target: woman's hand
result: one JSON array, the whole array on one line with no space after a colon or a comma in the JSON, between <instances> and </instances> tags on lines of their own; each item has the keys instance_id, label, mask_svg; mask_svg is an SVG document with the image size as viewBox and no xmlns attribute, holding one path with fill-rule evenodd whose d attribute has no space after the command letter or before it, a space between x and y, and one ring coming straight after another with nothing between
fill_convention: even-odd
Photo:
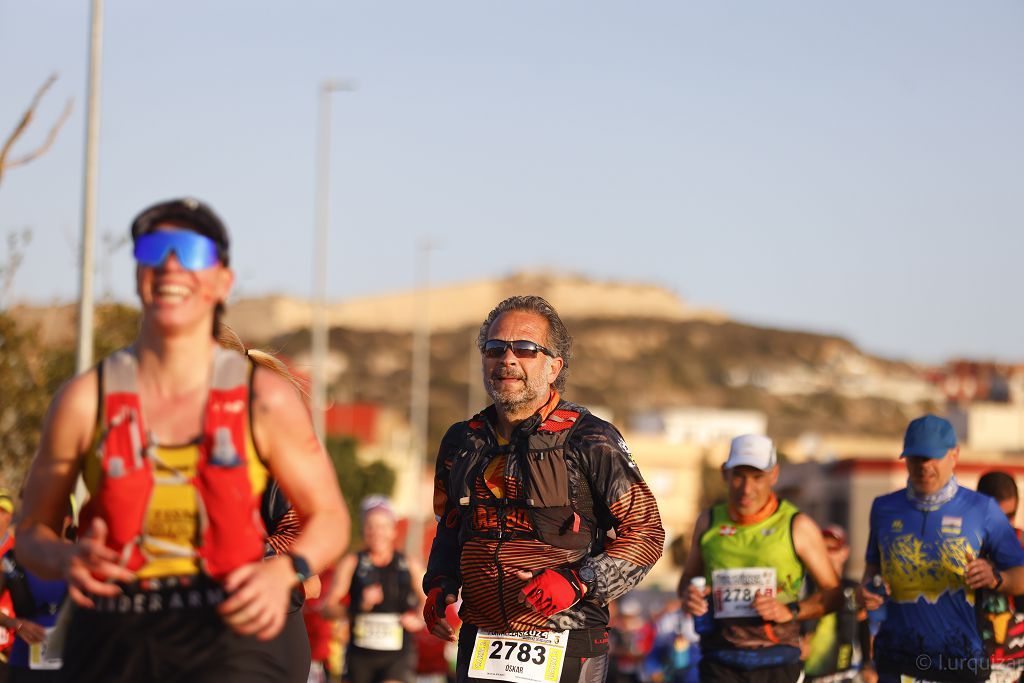
<instances>
[{"instance_id":1,"label":"woman's hand","mask_svg":"<svg viewBox=\"0 0 1024 683\"><path fill-rule=\"evenodd\" d=\"M119 564L120 554L106 546L107 526L103 519L95 518L85 533L76 544L67 544L63 546L68 554L65 563L65 577L68 583L68 592L73 601L79 605L88 608L94 608L95 604L89 595L105 597L116 597L122 593L121 589L111 581L131 582L135 580L135 574Z\"/></svg>"},{"instance_id":2,"label":"woman's hand","mask_svg":"<svg viewBox=\"0 0 1024 683\"><path fill-rule=\"evenodd\" d=\"M226 623L239 634L251 635L261 640L269 640L275 637L283 628L290 599L291 590L298 580L288 556L279 556L263 561L258 561L243 566L230 573L224 583L224 588L230 595L217 609Z\"/></svg>"},{"instance_id":3,"label":"woman's hand","mask_svg":"<svg viewBox=\"0 0 1024 683\"><path fill-rule=\"evenodd\" d=\"M43 642L46 638L46 629L40 625L33 622L21 620L17 620L14 628L12 629L16 636L31 645L37 644Z\"/></svg>"},{"instance_id":4,"label":"woman's hand","mask_svg":"<svg viewBox=\"0 0 1024 683\"><path fill-rule=\"evenodd\" d=\"M362 611L367 612L377 605L383 602L384 596L382 587L379 583L369 585L365 587L362 593L361 604Z\"/></svg>"},{"instance_id":5,"label":"woman's hand","mask_svg":"<svg viewBox=\"0 0 1024 683\"><path fill-rule=\"evenodd\" d=\"M425 622L420 614L411 611L407 611L400 616L400 623L403 629L408 632L413 633L423 630L426 626Z\"/></svg>"}]
</instances>

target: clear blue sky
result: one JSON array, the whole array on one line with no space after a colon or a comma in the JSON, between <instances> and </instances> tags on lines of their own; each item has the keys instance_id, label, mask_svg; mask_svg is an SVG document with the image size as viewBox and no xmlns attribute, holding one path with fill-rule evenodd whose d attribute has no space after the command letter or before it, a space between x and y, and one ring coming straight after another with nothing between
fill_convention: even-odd
<instances>
[{"instance_id":1,"label":"clear blue sky","mask_svg":"<svg viewBox=\"0 0 1024 683\"><path fill-rule=\"evenodd\" d=\"M181 0L171 3L106 0L98 229L120 237L136 211L158 199L189 193L210 201L233 229L239 296L278 291L305 297L311 288L316 88L324 77L354 78L359 90L334 96L330 296L339 298L412 287L417 240L427 236L441 243L430 262L435 282L459 282L540 267L665 286L697 305L719 308L741 320L844 334L872 352L929 362L956 354L1024 360L1024 316L1019 311L1024 243L1024 5L1018 1L729 2L710 1L320 2L287 3ZM47 301L74 297L81 207L88 3L0 0L0 135L11 129L39 83L53 70L62 74L18 152L33 147L69 95L78 107L51 153L28 166L10 171L0 187L0 233L31 227L35 237L12 294L15 300ZM127 247L111 253L99 242L98 290L131 297L131 265Z\"/></svg>"}]
</instances>

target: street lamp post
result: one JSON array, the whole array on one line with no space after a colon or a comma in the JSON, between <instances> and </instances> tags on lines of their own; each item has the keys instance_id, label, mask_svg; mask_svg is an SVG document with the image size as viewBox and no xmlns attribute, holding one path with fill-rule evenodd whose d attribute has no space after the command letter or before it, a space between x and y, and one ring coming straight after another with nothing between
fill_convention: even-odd
<instances>
[{"instance_id":1,"label":"street lamp post","mask_svg":"<svg viewBox=\"0 0 1024 683\"><path fill-rule=\"evenodd\" d=\"M326 444L326 401L327 387L326 364L328 349L327 300L327 252L329 231L330 191L329 175L330 169L331 95L336 92L354 90L353 86L347 81L335 80L326 80L319 86L319 113L316 176L316 218L313 261L314 265L312 321L311 332L312 360L311 376L312 416L317 436Z\"/></svg>"},{"instance_id":2,"label":"street lamp post","mask_svg":"<svg viewBox=\"0 0 1024 683\"><path fill-rule=\"evenodd\" d=\"M93 365L94 315L95 309L93 275L95 256L95 233L97 197L99 142L100 122L100 83L102 71L103 22L103 0L92 0L91 6L87 96L86 135L83 184L82 229L80 251L80 261L81 267L79 289L76 358L76 373L82 374ZM76 482L74 495L79 504L88 499L88 489L80 475ZM75 510L75 522L79 521Z\"/></svg>"},{"instance_id":3,"label":"street lamp post","mask_svg":"<svg viewBox=\"0 0 1024 683\"><path fill-rule=\"evenodd\" d=\"M103 0L93 0L91 8L89 65L88 70L88 99L86 125L86 144L83 187L81 262L77 347L76 352L76 373L83 373L93 364L94 317L93 280L96 207L100 113L100 88L103 28Z\"/></svg>"},{"instance_id":4,"label":"street lamp post","mask_svg":"<svg viewBox=\"0 0 1024 683\"><path fill-rule=\"evenodd\" d=\"M429 309L429 252L437 246L426 238L418 243L416 266L416 324L413 336L413 350L410 401L411 444L412 452L415 511L410 516L410 530L406 545L412 557L420 557L425 524L424 513L431 508L423 493L423 473L427 463L427 447L429 431L430 330Z\"/></svg>"}]
</instances>

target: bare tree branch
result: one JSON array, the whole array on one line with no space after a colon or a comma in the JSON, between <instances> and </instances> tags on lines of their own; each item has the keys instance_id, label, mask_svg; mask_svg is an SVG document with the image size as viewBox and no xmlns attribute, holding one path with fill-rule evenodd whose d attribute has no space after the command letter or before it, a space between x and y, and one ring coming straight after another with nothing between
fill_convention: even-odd
<instances>
[{"instance_id":1,"label":"bare tree branch","mask_svg":"<svg viewBox=\"0 0 1024 683\"><path fill-rule=\"evenodd\" d=\"M57 79L57 74L53 74L40 86L27 109L12 133L8 137L0 150L0 180L2 180L4 172L8 169L23 165L37 158L46 152L53 144L60 130L69 117L72 109L73 100L68 100L62 113L52 127L43 143L35 150L16 159L8 161L8 157L14 144L25 132L34 118L36 110L45 94Z\"/></svg>"},{"instance_id":2,"label":"bare tree branch","mask_svg":"<svg viewBox=\"0 0 1024 683\"><path fill-rule=\"evenodd\" d=\"M53 144L60 129L69 117L72 111L73 100L69 99L66 104L59 118L52 127L45 140L36 150L19 158L7 163L6 168L8 169L23 165L45 153Z\"/></svg>"},{"instance_id":3,"label":"bare tree branch","mask_svg":"<svg viewBox=\"0 0 1024 683\"><path fill-rule=\"evenodd\" d=\"M31 230L25 229L21 233L11 232L7 235L7 254L6 261L0 262L0 311L2 311L6 297L11 289L15 275L23 261L26 247L30 243L32 236Z\"/></svg>"}]
</instances>

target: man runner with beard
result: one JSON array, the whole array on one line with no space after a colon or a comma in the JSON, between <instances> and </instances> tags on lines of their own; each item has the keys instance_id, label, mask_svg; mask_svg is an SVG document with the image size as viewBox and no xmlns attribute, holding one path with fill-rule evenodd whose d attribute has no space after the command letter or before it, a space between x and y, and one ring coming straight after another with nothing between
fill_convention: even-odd
<instances>
[{"instance_id":1,"label":"man runner with beard","mask_svg":"<svg viewBox=\"0 0 1024 683\"><path fill-rule=\"evenodd\" d=\"M515 296L500 302L482 323L479 336L484 384L494 404L467 421L452 426L441 443L436 466L434 509L439 522L423 583L427 598L424 614L429 630L437 637L454 642L456 637L443 612L462 589L462 626L458 638L457 681L496 680L518 683L537 681L603 682L607 671L608 603L637 585L660 556L665 536L657 506L616 427L562 398L573 342L554 308L539 296Z\"/></svg>"}]
</instances>

